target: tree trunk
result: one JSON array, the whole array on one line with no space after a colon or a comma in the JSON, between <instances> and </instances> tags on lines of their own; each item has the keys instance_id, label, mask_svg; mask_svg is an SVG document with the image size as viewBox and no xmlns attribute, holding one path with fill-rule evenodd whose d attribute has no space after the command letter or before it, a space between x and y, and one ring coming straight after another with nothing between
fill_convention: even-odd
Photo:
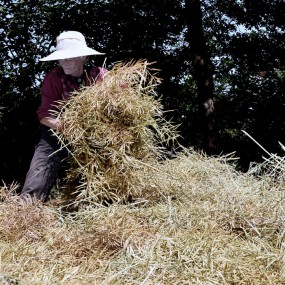
<instances>
[{"instance_id":1,"label":"tree trunk","mask_svg":"<svg viewBox=\"0 0 285 285\"><path fill-rule=\"evenodd\" d=\"M198 0L185 0L185 13L188 30L187 36L190 47L194 73L193 75L197 85L200 116L200 126L202 134L203 146L204 150L208 153L212 153L215 149L214 132L214 111L213 94L214 90L213 77L213 65L208 54L205 42L202 23L202 15L200 1Z\"/></svg>"}]
</instances>

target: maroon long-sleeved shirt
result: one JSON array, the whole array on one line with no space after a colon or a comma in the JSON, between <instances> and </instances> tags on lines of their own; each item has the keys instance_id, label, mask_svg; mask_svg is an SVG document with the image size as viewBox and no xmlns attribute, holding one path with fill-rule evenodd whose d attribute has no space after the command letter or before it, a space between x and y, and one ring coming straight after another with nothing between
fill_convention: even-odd
<instances>
[{"instance_id":1,"label":"maroon long-sleeved shirt","mask_svg":"<svg viewBox=\"0 0 285 285\"><path fill-rule=\"evenodd\" d=\"M107 71L106 69L99 67L93 67L85 69L83 76L80 79L81 83L75 78L70 75L66 75L61 67L56 67L45 76L41 89L42 100L37 112L39 120L43 119L45 117L53 117L52 110L57 110L58 103L57 102L65 99L69 99L73 91L78 90L80 84L82 83L86 86L90 85L99 80L102 80L104 75Z\"/></svg>"}]
</instances>

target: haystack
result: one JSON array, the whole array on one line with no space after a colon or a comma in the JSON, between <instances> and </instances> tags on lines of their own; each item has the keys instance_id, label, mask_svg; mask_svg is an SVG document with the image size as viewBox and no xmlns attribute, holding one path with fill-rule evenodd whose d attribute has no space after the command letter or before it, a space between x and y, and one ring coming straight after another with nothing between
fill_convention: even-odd
<instances>
[{"instance_id":1,"label":"haystack","mask_svg":"<svg viewBox=\"0 0 285 285\"><path fill-rule=\"evenodd\" d=\"M74 93L71 99L63 104L60 113L56 115L62 120L65 132L57 134L63 144L69 151L71 159L67 177L67 181L77 181L76 192L79 198L99 202L103 200L114 201L124 201L134 194L142 191L145 177L141 175L143 169L150 166L152 162L164 158L166 153L166 147L169 142L174 143L178 135L175 126L164 118L163 107L156 90L160 80L155 74L156 70L152 69L149 63L141 61L126 63L117 63L108 73L102 81Z\"/></svg>"}]
</instances>

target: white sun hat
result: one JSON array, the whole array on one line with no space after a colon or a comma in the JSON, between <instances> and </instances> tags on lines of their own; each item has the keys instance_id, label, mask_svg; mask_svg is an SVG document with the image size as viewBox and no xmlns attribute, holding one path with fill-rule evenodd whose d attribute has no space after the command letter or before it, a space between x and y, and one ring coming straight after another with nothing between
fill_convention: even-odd
<instances>
[{"instance_id":1,"label":"white sun hat","mask_svg":"<svg viewBox=\"0 0 285 285\"><path fill-rule=\"evenodd\" d=\"M62 32L56 39L56 51L45 57L40 59L40 61L47 61L58 60L77 57L81 56L98 55L104 55L104 53L101 53L95 50L88 47L86 43L85 38L80 32L74 31L65 31L67 32Z\"/></svg>"}]
</instances>

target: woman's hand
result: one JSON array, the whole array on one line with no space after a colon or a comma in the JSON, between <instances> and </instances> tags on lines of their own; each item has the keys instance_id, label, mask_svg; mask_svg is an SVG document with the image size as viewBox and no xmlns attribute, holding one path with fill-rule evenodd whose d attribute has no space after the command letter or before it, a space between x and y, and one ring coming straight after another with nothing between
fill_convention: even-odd
<instances>
[{"instance_id":1,"label":"woman's hand","mask_svg":"<svg viewBox=\"0 0 285 285\"><path fill-rule=\"evenodd\" d=\"M63 125L60 119L56 118L57 119L46 117L44 117L44 118L40 120L40 123L49 127L52 129L59 131L62 131L63 129Z\"/></svg>"}]
</instances>

